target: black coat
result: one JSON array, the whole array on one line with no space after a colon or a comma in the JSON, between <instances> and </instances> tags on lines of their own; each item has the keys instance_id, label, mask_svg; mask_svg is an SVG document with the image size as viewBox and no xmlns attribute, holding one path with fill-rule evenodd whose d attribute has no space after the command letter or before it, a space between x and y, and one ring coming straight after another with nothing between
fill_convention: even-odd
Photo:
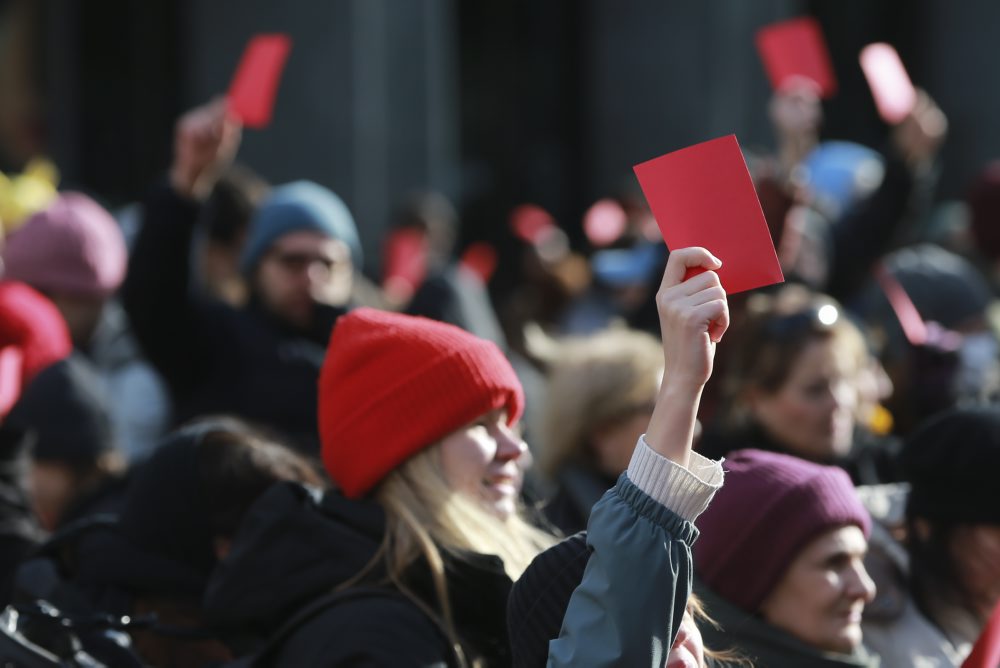
<instances>
[{"instance_id":1,"label":"black coat","mask_svg":"<svg viewBox=\"0 0 1000 668\"><path fill-rule=\"evenodd\" d=\"M28 451L31 445L30 437L24 432L12 428L8 425L0 425L0 609L9 602L13 576L18 565L41 541L44 535L33 513L26 488L28 461Z\"/></svg>"},{"instance_id":2,"label":"black coat","mask_svg":"<svg viewBox=\"0 0 1000 668\"><path fill-rule=\"evenodd\" d=\"M237 535L230 554L216 570L206 592L205 606L209 621L219 628L239 655L253 652L297 613L360 572L370 562L381 544L386 519L380 506L371 501L351 501L332 491L319 499L298 483L279 483L257 501ZM336 601L290 631L264 665L289 666L383 666L422 667L455 665L455 655L440 625L421 609L439 610L427 566L419 561L410 568L403 580L419 604L383 581L381 568L377 566L363 584L366 589L379 588L380 595L356 595ZM445 555L449 597L457 630L468 658L482 657L490 667L510 665L509 644L506 629L506 602L512 584L497 557L473 554L461 559Z\"/></svg>"},{"instance_id":3,"label":"black coat","mask_svg":"<svg viewBox=\"0 0 1000 668\"><path fill-rule=\"evenodd\" d=\"M191 284L191 249L200 206L177 195L168 187L153 189L144 203L144 223L133 248L122 298L135 334L147 356L170 387L177 422L202 414L233 414L280 431L291 438L306 452L318 452L316 401L318 375L332 327L342 310L319 306L313 327L307 331L297 330L265 311L254 301L240 310L198 294Z\"/></svg>"}]
</instances>

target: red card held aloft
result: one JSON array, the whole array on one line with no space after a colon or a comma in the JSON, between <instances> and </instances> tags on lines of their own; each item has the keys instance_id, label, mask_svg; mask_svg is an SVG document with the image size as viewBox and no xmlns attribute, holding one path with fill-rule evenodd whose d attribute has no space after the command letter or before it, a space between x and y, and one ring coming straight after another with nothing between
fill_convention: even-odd
<instances>
[{"instance_id":1,"label":"red card held aloft","mask_svg":"<svg viewBox=\"0 0 1000 668\"><path fill-rule=\"evenodd\" d=\"M256 129L264 128L270 123L281 75L292 45L290 37L284 33L255 35L248 43L232 81L228 92L229 112L240 120L245 127Z\"/></svg>"},{"instance_id":2,"label":"red card held aloft","mask_svg":"<svg viewBox=\"0 0 1000 668\"><path fill-rule=\"evenodd\" d=\"M757 31L755 39L756 45L773 88L778 92L803 81L812 83L821 98L831 98L838 88L826 43L820 26L814 18L801 17L765 26Z\"/></svg>"},{"instance_id":3,"label":"red card held aloft","mask_svg":"<svg viewBox=\"0 0 1000 668\"><path fill-rule=\"evenodd\" d=\"M667 154L635 166L634 170L668 247L674 249L695 246L705 247L724 263L718 274L724 288L730 294L780 282L784 280L767 225L741 150L735 136L729 135Z\"/></svg>"},{"instance_id":4,"label":"red card held aloft","mask_svg":"<svg viewBox=\"0 0 1000 668\"><path fill-rule=\"evenodd\" d=\"M899 123L911 113L917 101L916 91L896 50L886 42L867 45L860 53L859 60L864 73L870 87L880 115L885 121L891 124Z\"/></svg>"}]
</instances>

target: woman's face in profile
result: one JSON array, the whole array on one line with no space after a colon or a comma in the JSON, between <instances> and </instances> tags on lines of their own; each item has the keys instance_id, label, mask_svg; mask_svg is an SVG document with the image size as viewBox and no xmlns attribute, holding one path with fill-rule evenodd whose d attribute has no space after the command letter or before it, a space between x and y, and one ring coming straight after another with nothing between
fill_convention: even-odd
<instances>
[{"instance_id":1,"label":"woman's face in profile","mask_svg":"<svg viewBox=\"0 0 1000 668\"><path fill-rule=\"evenodd\" d=\"M495 410L482 416L474 422L446 436L441 443L441 462L445 478L453 489L481 502L488 510L503 520L515 512L523 480L523 471L526 466L528 448L515 427L508 426L506 414L503 410Z\"/></svg>"},{"instance_id":2,"label":"woman's face in profile","mask_svg":"<svg viewBox=\"0 0 1000 668\"><path fill-rule=\"evenodd\" d=\"M751 399L752 410L756 419L775 440L791 453L813 461L826 462L847 454L851 448L857 404L857 391L854 385L857 373L839 349L837 339L815 339L804 347L785 382L773 393L758 392Z\"/></svg>"}]
</instances>

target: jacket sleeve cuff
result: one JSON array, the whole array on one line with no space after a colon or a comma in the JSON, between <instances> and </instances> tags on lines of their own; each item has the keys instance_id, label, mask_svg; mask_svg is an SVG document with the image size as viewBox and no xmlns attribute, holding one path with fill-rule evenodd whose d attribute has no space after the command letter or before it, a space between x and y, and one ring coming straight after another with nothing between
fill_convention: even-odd
<instances>
[{"instance_id":1,"label":"jacket sleeve cuff","mask_svg":"<svg viewBox=\"0 0 1000 668\"><path fill-rule=\"evenodd\" d=\"M643 434L638 442L627 470L627 476L638 488L685 520L692 522L705 510L724 480L722 461L710 460L695 452L690 454L690 468L686 468L658 454L649 447Z\"/></svg>"}]
</instances>

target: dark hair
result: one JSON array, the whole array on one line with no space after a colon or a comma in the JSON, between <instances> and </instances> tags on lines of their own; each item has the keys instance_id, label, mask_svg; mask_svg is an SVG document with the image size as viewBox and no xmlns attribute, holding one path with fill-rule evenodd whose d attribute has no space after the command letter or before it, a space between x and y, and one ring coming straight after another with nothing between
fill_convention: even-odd
<instances>
[{"instance_id":1,"label":"dark hair","mask_svg":"<svg viewBox=\"0 0 1000 668\"><path fill-rule=\"evenodd\" d=\"M234 534L243 516L256 499L277 481L296 481L320 487L325 486L324 480L313 463L275 439L241 421L231 418L204 423L206 430L202 435L197 457L200 477L206 493L209 520L215 535L230 536Z\"/></svg>"}]
</instances>

